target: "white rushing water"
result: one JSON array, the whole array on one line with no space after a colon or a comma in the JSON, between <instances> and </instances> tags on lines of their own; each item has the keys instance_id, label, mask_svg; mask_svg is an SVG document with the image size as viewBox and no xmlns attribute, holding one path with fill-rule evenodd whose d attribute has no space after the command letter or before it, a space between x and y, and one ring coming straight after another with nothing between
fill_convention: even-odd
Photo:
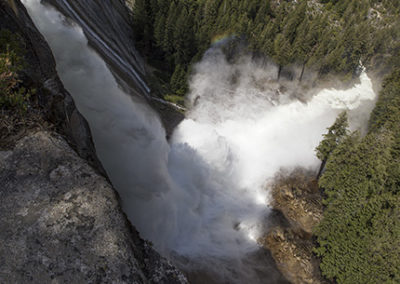
<instances>
[{"instance_id":1,"label":"white rushing water","mask_svg":"<svg viewBox=\"0 0 400 284\"><path fill-rule=\"evenodd\" d=\"M191 82L191 92L189 96L190 109L185 120L177 128L169 145L165 139L165 132L155 112L142 102L133 100L120 89L104 61L87 46L87 41L81 29L68 21L53 8L42 6L38 0L23 0L36 25L48 41L56 58L59 76L90 124L98 154L110 178L122 197L124 209L132 222L145 238L149 239L166 255L171 252L197 263L201 262L224 274L225 280L234 277L239 283L250 280L256 284L249 267L241 261L248 253L258 250L256 240L262 231L263 221L269 212L268 183L281 168L293 168L299 166L316 169L319 164L313 153L322 136L341 111L348 110L353 128L358 128L364 124L375 97L370 80L364 72L361 76L359 84L348 90L341 91L330 89L321 91L305 103L286 95L279 93L273 79L277 68L271 65L263 68L245 58L233 64L228 63L218 49L210 50L196 69ZM227 261L235 261L243 275L230 275L230 269L225 267Z\"/></svg>"}]
</instances>

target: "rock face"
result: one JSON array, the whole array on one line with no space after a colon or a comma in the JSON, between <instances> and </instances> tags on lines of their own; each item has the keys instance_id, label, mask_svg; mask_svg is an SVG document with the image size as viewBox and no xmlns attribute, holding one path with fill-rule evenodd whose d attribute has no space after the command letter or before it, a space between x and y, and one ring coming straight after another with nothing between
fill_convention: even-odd
<instances>
[{"instance_id":1,"label":"rock face","mask_svg":"<svg viewBox=\"0 0 400 284\"><path fill-rule=\"evenodd\" d=\"M14 0L11 8L6 1L0 1L0 29L6 29L19 35L22 40L26 50L25 59L27 63L24 69L23 80L24 85L37 89L38 98L46 119L56 126L58 132L65 134L69 142L79 154L79 155L93 164L101 171L102 167L97 158L91 138L91 134L88 125L77 109L70 94L65 90L57 74L55 61L51 51L47 43L35 27L26 10L20 1Z\"/></svg>"},{"instance_id":2,"label":"rock face","mask_svg":"<svg viewBox=\"0 0 400 284\"><path fill-rule=\"evenodd\" d=\"M139 235L130 227L121 211L116 194L106 179L98 174L79 157L60 136L45 131L30 134L18 141L13 151L0 152L0 179L2 186L0 193L1 198L0 211L0 283L186 283L185 277L154 251L149 244L140 239Z\"/></svg>"},{"instance_id":3,"label":"rock face","mask_svg":"<svg viewBox=\"0 0 400 284\"><path fill-rule=\"evenodd\" d=\"M81 26L90 44L102 57L108 64L120 86L127 93L144 100L157 111L166 130L167 136L171 135L174 129L184 118L184 116L177 107L154 94L146 82L146 66L142 58L135 48L135 43L133 39L134 33L131 22L132 17L130 8L133 4L133 1L122 0L106 1L84 0L45 0L45 2L54 6L63 14L67 17L72 19Z\"/></svg>"},{"instance_id":4,"label":"rock face","mask_svg":"<svg viewBox=\"0 0 400 284\"><path fill-rule=\"evenodd\" d=\"M262 246L269 249L276 263L278 268L287 280L295 284L304 284L302 283L312 284L323 283L319 270L319 262L313 255L312 250L314 246L311 240L303 237L292 229L288 228L276 227L269 232L267 236L259 241Z\"/></svg>"},{"instance_id":5,"label":"rock face","mask_svg":"<svg viewBox=\"0 0 400 284\"><path fill-rule=\"evenodd\" d=\"M276 179L272 191L272 206L276 209L282 212L285 217L291 224L294 229L300 230L310 235L312 234L313 227L319 223L322 217L322 198L318 187L317 180L313 178L313 174L300 169L298 169L291 173L281 173Z\"/></svg>"},{"instance_id":6,"label":"rock face","mask_svg":"<svg viewBox=\"0 0 400 284\"><path fill-rule=\"evenodd\" d=\"M90 44L106 61L123 81L127 82L137 96L148 97L150 90L145 79L145 73L144 61L134 47L133 32L131 28L130 11L125 5L124 0L105 1L83 0L46 0L46 2L54 6L66 16L72 19L81 26Z\"/></svg>"},{"instance_id":7,"label":"rock face","mask_svg":"<svg viewBox=\"0 0 400 284\"><path fill-rule=\"evenodd\" d=\"M0 1L0 29L7 29L14 33L19 34L26 49L25 60L27 64L21 77L23 86L37 89L37 113L41 114L37 122L47 123L46 128L42 125L26 126L20 131L21 135L9 137L12 140L0 144L0 283L187 283L186 277L152 249L151 245L144 241L130 224L120 207L117 194L105 177L101 165L97 159L89 128L86 121L76 108L71 96L64 88L56 72L54 59L47 43L32 22L23 5L18 0ZM51 131L38 131L42 128L51 129Z\"/></svg>"},{"instance_id":8,"label":"rock face","mask_svg":"<svg viewBox=\"0 0 400 284\"><path fill-rule=\"evenodd\" d=\"M312 230L320 221L322 217L322 207L321 196L314 174L301 169L298 169L290 173L284 172L276 177L274 185L272 187L272 205L276 210L280 211L289 223L289 227L279 226L271 229L265 237L260 239L259 242L262 246L270 250L279 270L291 283L298 284L306 283L311 284L322 283L324 282L320 274L319 267L319 262L313 254Z\"/></svg>"}]
</instances>

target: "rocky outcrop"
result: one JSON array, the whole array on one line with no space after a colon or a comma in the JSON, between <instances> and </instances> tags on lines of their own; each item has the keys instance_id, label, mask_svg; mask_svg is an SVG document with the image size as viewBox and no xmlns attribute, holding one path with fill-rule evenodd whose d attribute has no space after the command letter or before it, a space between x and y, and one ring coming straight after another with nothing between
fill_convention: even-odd
<instances>
[{"instance_id":1,"label":"rocky outcrop","mask_svg":"<svg viewBox=\"0 0 400 284\"><path fill-rule=\"evenodd\" d=\"M18 135L0 135L7 138L7 143L0 143L0 283L187 283L185 276L157 253L150 244L143 240L128 221L120 206L117 194L105 177L101 165L97 159L88 124L76 108L72 98L64 88L56 72L54 59L50 49L42 35L38 32L20 1L6 1L0 0L0 29L7 29L20 36L26 51L25 57L26 65L21 77L23 86L36 89L35 104L30 106L39 117L30 125L18 126ZM14 127L15 120L20 124L25 120L14 117L6 121L6 128L0 127L0 131ZM0 120L5 120L3 115Z\"/></svg>"},{"instance_id":2,"label":"rocky outcrop","mask_svg":"<svg viewBox=\"0 0 400 284\"><path fill-rule=\"evenodd\" d=\"M278 268L287 280L295 284L305 284L303 283L311 284L322 283L319 270L319 262L314 256L312 250L314 246L311 240L303 237L291 228L276 227L269 232L267 236L259 241L262 246L269 249L276 263Z\"/></svg>"},{"instance_id":3,"label":"rocky outcrop","mask_svg":"<svg viewBox=\"0 0 400 284\"><path fill-rule=\"evenodd\" d=\"M322 199L314 173L302 169L298 169L292 172L281 172L276 178L272 188L272 205L274 209L280 211L290 225L286 226L278 226L271 228L267 235L259 240L260 245L270 250L279 270L291 283L298 284L306 283L313 284L324 282L320 274L318 259L314 256L313 251L314 245L312 237L312 230L320 221L322 217Z\"/></svg>"},{"instance_id":4,"label":"rocky outcrop","mask_svg":"<svg viewBox=\"0 0 400 284\"><path fill-rule=\"evenodd\" d=\"M0 193L1 202L0 207L0 283L7 283L186 283L185 277L164 259L155 252L148 243L140 239L138 233L131 228L121 211L116 193L106 179L94 171L84 160L79 157L59 135L41 131L29 134L17 142L13 151L0 152L0 179L2 186Z\"/></svg>"},{"instance_id":5,"label":"rocky outcrop","mask_svg":"<svg viewBox=\"0 0 400 284\"><path fill-rule=\"evenodd\" d=\"M81 26L90 44L102 57L108 64L120 86L127 93L138 98L145 100L151 107L157 111L165 128L168 137L172 134L173 130L184 118L180 108L175 105L164 100L151 90L147 82L147 77L146 66L142 58L135 48L135 43L133 39L133 33L131 21L132 17L130 8L133 4L132 1L121 0L109 1L79 0L45 0L45 2L55 7L63 14L67 17L72 19Z\"/></svg>"},{"instance_id":6,"label":"rocky outcrop","mask_svg":"<svg viewBox=\"0 0 400 284\"><path fill-rule=\"evenodd\" d=\"M298 169L290 173L286 172L282 172L276 177L275 182L272 188L272 205L275 209L280 211L290 223L293 229L299 230L311 236L313 227L319 223L322 217L322 197L314 174L301 169Z\"/></svg>"},{"instance_id":7,"label":"rocky outcrop","mask_svg":"<svg viewBox=\"0 0 400 284\"><path fill-rule=\"evenodd\" d=\"M22 76L23 84L29 88L33 88L37 90L38 101L45 118L56 126L58 132L64 134L68 141L81 156L95 166L98 170L103 171L102 167L97 158L91 137L90 130L88 125L77 109L71 96L64 88L57 74L55 61L51 51L47 43L38 31L29 16L24 6L18 1L11 1L13 4L11 8L7 1L0 1L0 29L6 29L20 36L25 50L25 56L26 65Z\"/></svg>"},{"instance_id":8,"label":"rocky outcrop","mask_svg":"<svg viewBox=\"0 0 400 284\"><path fill-rule=\"evenodd\" d=\"M55 7L63 14L69 18L73 19L83 30L90 44L102 57L110 66L116 74L122 81L127 83L134 95L148 97L150 91L145 78L146 74L143 60L135 48L135 44L133 40L133 32L131 26L131 18L130 11L126 6L124 0L104 1L82 0L46 0L45 2L50 4Z\"/></svg>"}]
</instances>

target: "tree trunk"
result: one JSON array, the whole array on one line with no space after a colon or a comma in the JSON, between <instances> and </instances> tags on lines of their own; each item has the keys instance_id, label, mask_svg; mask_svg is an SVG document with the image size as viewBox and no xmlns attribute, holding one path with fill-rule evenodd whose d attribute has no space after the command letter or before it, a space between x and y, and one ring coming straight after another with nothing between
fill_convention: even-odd
<instances>
[{"instance_id":1,"label":"tree trunk","mask_svg":"<svg viewBox=\"0 0 400 284\"><path fill-rule=\"evenodd\" d=\"M299 78L299 82L301 82L304 74L306 62L304 62L302 66L302 70Z\"/></svg>"},{"instance_id":2,"label":"tree trunk","mask_svg":"<svg viewBox=\"0 0 400 284\"><path fill-rule=\"evenodd\" d=\"M282 65L279 65L278 72L278 76L277 80L279 81L281 74L282 69Z\"/></svg>"},{"instance_id":3,"label":"tree trunk","mask_svg":"<svg viewBox=\"0 0 400 284\"><path fill-rule=\"evenodd\" d=\"M318 181L321 176L326 164L327 160L328 159L324 159L321 164L318 172L317 179Z\"/></svg>"}]
</instances>

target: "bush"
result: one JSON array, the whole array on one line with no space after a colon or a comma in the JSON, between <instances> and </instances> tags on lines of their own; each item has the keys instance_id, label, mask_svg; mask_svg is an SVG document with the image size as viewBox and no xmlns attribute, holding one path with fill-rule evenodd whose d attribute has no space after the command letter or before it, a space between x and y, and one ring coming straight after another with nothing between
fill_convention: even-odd
<instances>
[{"instance_id":1,"label":"bush","mask_svg":"<svg viewBox=\"0 0 400 284\"><path fill-rule=\"evenodd\" d=\"M18 77L18 73L23 69L24 63L23 56L24 50L22 47L21 41L18 35L15 35L6 30L1 30L0 33L0 108L5 109L12 109L19 112L27 110L29 99L31 95L34 91L28 90L22 86L21 81Z\"/></svg>"}]
</instances>

